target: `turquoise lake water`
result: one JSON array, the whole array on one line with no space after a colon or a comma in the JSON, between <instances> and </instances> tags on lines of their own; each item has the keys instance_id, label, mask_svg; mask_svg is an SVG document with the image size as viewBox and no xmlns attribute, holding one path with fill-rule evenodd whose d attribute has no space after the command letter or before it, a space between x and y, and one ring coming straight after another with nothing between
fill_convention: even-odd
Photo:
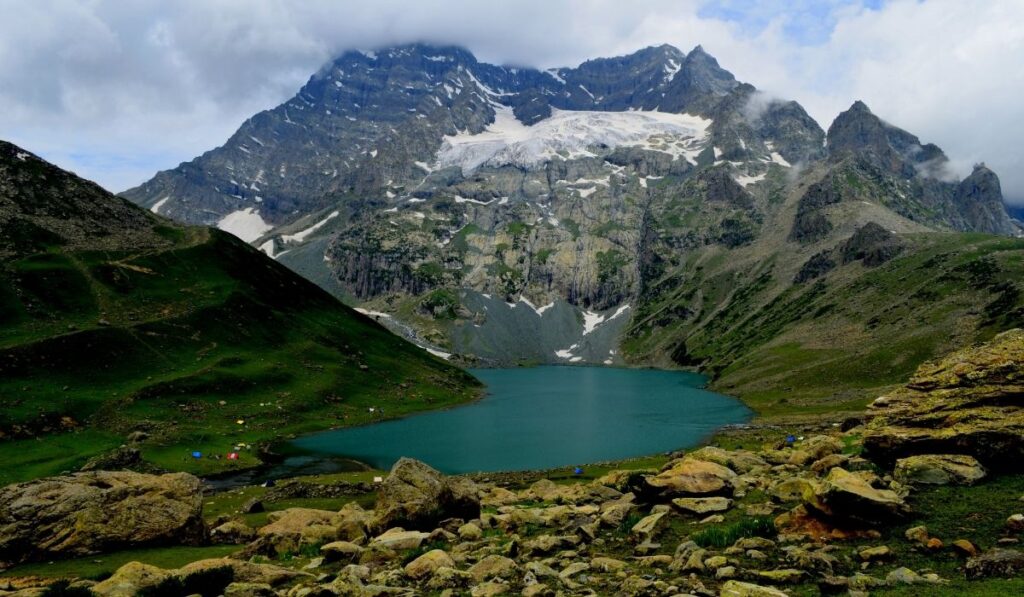
<instances>
[{"instance_id":1,"label":"turquoise lake water","mask_svg":"<svg viewBox=\"0 0 1024 597\"><path fill-rule=\"evenodd\" d=\"M487 397L473 404L365 426L323 432L298 439L292 444L311 455L351 458L387 470L401 455L419 459L446 473L485 472L549 468L641 456L693 446L721 426L745 422L752 413L736 399L702 389L704 377L687 372L589 367L547 367L471 370L487 386Z\"/></svg>"}]
</instances>

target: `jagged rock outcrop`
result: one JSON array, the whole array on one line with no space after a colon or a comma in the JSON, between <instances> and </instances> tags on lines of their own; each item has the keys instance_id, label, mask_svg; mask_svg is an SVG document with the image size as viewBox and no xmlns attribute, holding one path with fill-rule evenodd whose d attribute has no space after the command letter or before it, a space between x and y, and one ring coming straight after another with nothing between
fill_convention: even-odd
<instances>
[{"instance_id":1,"label":"jagged rock outcrop","mask_svg":"<svg viewBox=\"0 0 1024 597\"><path fill-rule=\"evenodd\" d=\"M201 515L202 499L199 480L191 475L180 473L157 476L130 472L113 472L99 471L47 478L0 488L0 562L11 563L80 556L118 549L158 545L189 544L204 541L206 532Z\"/></svg>"},{"instance_id":2,"label":"jagged rock outcrop","mask_svg":"<svg viewBox=\"0 0 1024 597\"><path fill-rule=\"evenodd\" d=\"M997 471L1020 470L1024 464L1024 330L1017 329L1002 333L986 344L956 352L936 362L924 364L905 386L874 401L872 408L878 414L870 423L864 437L865 455L877 462L890 465L897 459L920 454L961 454L974 457L988 469Z\"/></svg>"},{"instance_id":3,"label":"jagged rock outcrop","mask_svg":"<svg viewBox=\"0 0 1024 597\"><path fill-rule=\"evenodd\" d=\"M409 528L430 528L444 518L473 518L479 515L480 500L476 486L468 479L446 477L422 462L408 458L401 458L393 467L379 490L375 513L371 527L380 530L398 526Z\"/></svg>"}]
</instances>

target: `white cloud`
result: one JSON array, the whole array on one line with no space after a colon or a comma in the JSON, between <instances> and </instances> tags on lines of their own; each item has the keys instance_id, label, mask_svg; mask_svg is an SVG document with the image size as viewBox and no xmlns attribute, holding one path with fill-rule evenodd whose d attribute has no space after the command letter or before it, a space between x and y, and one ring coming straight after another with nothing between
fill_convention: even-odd
<instances>
[{"instance_id":1,"label":"white cloud","mask_svg":"<svg viewBox=\"0 0 1024 597\"><path fill-rule=\"evenodd\" d=\"M377 0L361 2L261 0L135 0L0 0L0 135L118 191L143 181L158 169L169 168L223 142L247 116L285 100L324 62L343 49L419 41L465 45L482 60L544 67L576 64L587 58L628 53L646 45L670 43L686 50L701 43L726 69L771 94L798 100L826 128L837 113L861 98L881 117L943 147L962 173L974 161L985 161L1001 175L1007 195L1024 203L1024 157L1017 140L1024 135L1024 35L1024 1L1004 0L970 3L957 0L894 0L873 11L844 0L795 4L782 13L774 0L737 0L713 5L695 0L651 0L626 3L609 0L523 0L513 3L481 3L474 0Z\"/></svg>"}]
</instances>

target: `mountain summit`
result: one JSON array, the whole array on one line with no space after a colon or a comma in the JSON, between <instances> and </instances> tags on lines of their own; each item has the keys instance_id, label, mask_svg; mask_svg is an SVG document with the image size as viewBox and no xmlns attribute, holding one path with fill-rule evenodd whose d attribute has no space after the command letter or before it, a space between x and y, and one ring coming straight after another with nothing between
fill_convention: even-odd
<instances>
[{"instance_id":1,"label":"mountain summit","mask_svg":"<svg viewBox=\"0 0 1024 597\"><path fill-rule=\"evenodd\" d=\"M944 243L957 247L957 231L1013 235L1020 230L1006 215L996 175L985 169L958 181L941 149L877 117L863 102L856 102L824 132L797 102L771 98L729 73L699 46L688 52L663 44L620 57L591 59L576 67L541 70L485 64L462 48L411 44L367 52L346 52L320 69L292 99L250 119L223 145L123 195L165 216L225 228L391 328L441 353L486 363L668 363L699 365L727 381L731 364L773 358L770 347L800 328L820 309L818 325L866 329L873 313L842 314L850 300L888 309L862 292L876 283L855 285L839 298L830 289L881 268L903 268L918 255ZM839 337L853 359L879 343L900 342L898 321L890 321L857 336L837 332L817 343L809 362L826 358ZM992 287L949 290L961 306L991 303L990 293L1011 292L994 282ZM970 315L951 306L933 314L941 336L953 329L951 314ZM973 329L990 330L1007 322L980 318ZM922 358L940 349L931 339L915 354ZM888 377L907 374L916 356ZM935 305L913 303L922 314Z\"/></svg>"}]
</instances>

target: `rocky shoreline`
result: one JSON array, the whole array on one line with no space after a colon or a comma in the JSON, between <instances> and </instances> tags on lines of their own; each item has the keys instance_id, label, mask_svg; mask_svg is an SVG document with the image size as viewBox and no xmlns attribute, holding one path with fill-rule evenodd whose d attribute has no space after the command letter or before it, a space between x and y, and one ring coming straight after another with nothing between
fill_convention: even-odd
<instances>
[{"instance_id":1,"label":"rocky shoreline","mask_svg":"<svg viewBox=\"0 0 1024 597\"><path fill-rule=\"evenodd\" d=\"M263 501L376 493L372 510L353 501L338 510L296 506L268 513L257 525L243 515L263 508L258 499L204 522L198 480L191 476L95 471L13 485L0 489L0 559L8 566L149 545L225 544L239 547L230 557L199 560L171 570L131 561L104 579L17 577L18 567L0 581L0 595L270 595L292 597L339 595L689 595L770 596L805 594L869 594L914 586L917 595L962 592L957 585L1024 573L1024 551L1015 549L1024 533L1024 503L1006 503L1001 526L989 537L972 540L919 524L921 498L940 488L982 489L1014 477L1020 459L998 457L1024 449L1024 434L1016 423L1024 405L1024 331L1014 329L986 344L922 366L907 385L875 401L865 418L806 437L788 437L751 449L708 446L675 456L660 468L615 470L589 481L509 475L447 477L417 461L402 458L380 485L351 483L311 490L309 484L285 483Z\"/></svg>"}]
</instances>

